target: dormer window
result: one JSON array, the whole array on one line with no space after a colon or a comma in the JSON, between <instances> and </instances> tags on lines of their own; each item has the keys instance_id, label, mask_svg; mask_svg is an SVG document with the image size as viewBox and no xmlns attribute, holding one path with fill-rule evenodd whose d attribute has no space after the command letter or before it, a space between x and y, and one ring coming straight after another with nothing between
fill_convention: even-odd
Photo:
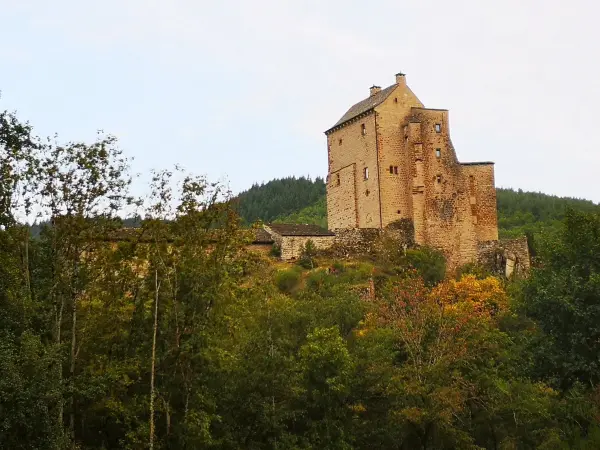
<instances>
[{"instance_id":1,"label":"dormer window","mask_svg":"<svg viewBox=\"0 0 600 450\"><path fill-rule=\"evenodd\" d=\"M435 132L437 133L441 133L441 125L440 123L436 123L435 126Z\"/></svg>"},{"instance_id":2,"label":"dormer window","mask_svg":"<svg viewBox=\"0 0 600 450\"><path fill-rule=\"evenodd\" d=\"M363 136L366 135L366 127L364 123L362 124L361 125L361 133Z\"/></svg>"}]
</instances>

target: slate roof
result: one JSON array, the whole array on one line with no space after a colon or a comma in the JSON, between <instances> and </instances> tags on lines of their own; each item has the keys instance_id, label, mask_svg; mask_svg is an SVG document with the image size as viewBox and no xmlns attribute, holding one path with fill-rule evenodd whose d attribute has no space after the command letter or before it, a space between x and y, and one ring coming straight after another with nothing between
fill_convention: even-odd
<instances>
[{"instance_id":1,"label":"slate roof","mask_svg":"<svg viewBox=\"0 0 600 450\"><path fill-rule=\"evenodd\" d=\"M268 224L267 226L271 229L278 234L282 236L334 236L335 234L330 231L316 225L300 224L281 224Z\"/></svg>"},{"instance_id":2,"label":"slate roof","mask_svg":"<svg viewBox=\"0 0 600 450\"><path fill-rule=\"evenodd\" d=\"M332 129L339 126L352 119L362 114L371 110L383 102L394 90L397 86L397 83L390 86L367 98L357 103L350 108L326 133Z\"/></svg>"},{"instance_id":3,"label":"slate roof","mask_svg":"<svg viewBox=\"0 0 600 450\"><path fill-rule=\"evenodd\" d=\"M253 244L272 244L274 241L272 237L265 229L261 228L256 228L258 229L253 230L254 234Z\"/></svg>"}]
</instances>

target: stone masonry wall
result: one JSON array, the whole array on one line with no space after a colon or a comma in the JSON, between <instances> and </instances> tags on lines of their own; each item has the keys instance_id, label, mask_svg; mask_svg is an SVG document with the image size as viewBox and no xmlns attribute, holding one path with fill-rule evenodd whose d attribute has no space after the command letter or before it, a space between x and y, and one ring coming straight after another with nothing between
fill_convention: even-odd
<instances>
[{"instance_id":1,"label":"stone masonry wall","mask_svg":"<svg viewBox=\"0 0 600 450\"><path fill-rule=\"evenodd\" d=\"M530 255L526 236L513 239L505 239L498 241L488 241L478 243L478 249L477 262L492 271L499 275L503 275L507 278L517 275L526 275L530 268Z\"/></svg>"},{"instance_id":2,"label":"stone masonry wall","mask_svg":"<svg viewBox=\"0 0 600 450\"><path fill-rule=\"evenodd\" d=\"M334 242L335 236L282 236L280 247L281 249L281 258L284 260L291 260L299 258L303 248L308 240L312 241L316 248L320 250L330 248Z\"/></svg>"},{"instance_id":3,"label":"stone masonry wall","mask_svg":"<svg viewBox=\"0 0 600 450\"><path fill-rule=\"evenodd\" d=\"M327 203L328 225L330 229L339 228L354 228L358 226L356 194L356 164L353 163L338 170L330 175L327 188Z\"/></svg>"},{"instance_id":4,"label":"stone masonry wall","mask_svg":"<svg viewBox=\"0 0 600 450\"><path fill-rule=\"evenodd\" d=\"M413 177L413 203L420 214L415 215L415 233L418 244L431 246L442 250L446 256L450 270L464 263L475 260L477 255L477 237L475 227L475 220L472 215L468 185L468 176L464 173L455 153L449 134L448 111L413 108L412 121L420 122L420 135L410 135L410 141L414 142L413 152L415 177Z\"/></svg>"},{"instance_id":5,"label":"stone masonry wall","mask_svg":"<svg viewBox=\"0 0 600 450\"><path fill-rule=\"evenodd\" d=\"M413 92L406 86L405 76L398 77L399 84L383 103L376 107L377 144L379 156L380 184L382 203L382 227L401 219L413 219L411 187L413 174L410 155L408 150L407 135L405 127L401 126L411 113L411 107L422 107L423 105Z\"/></svg>"},{"instance_id":6,"label":"stone masonry wall","mask_svg":"<svg viewBox=\"0 0 600 450\"><path fill-rule=\"evenodd\" d=\"M478 241L498 240L497 208L496 191L494 177L494 166L491 164L462 164L462 170L467 177L470 207L471 205L471 214L474 220L476 235Z\"/></svg>"},{"instance_id":7,"label":"stone masonry wall","mask_svg":"<svg viewBox=\"0 0 600 450\"><path fill-rule=\"evenodd\" d=\"M329 134L327 138L328 152L328 169L327 194L328 212L328 226L332 229L339 227L357 226L363 228L380 227L379 195L378 184L376 138L375 115L370 114L355 121ZM348 172L348 168L354 164L354 191L353 193L345 183L343 188L338 190L337 175L340 174L340 181L346 183ZM349 218L350 210L356 208L356 218ZM369 179L364 179L364 169L368 169ZM364 123L365 133L361 130Z\"/></svg>"}]
</instances>

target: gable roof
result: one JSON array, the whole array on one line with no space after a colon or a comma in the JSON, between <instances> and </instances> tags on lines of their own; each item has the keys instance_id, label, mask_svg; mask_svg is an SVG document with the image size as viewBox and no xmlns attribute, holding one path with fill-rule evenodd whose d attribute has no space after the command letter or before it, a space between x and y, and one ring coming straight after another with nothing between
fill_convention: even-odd
<instances>
[{"instance_id":1,"label":"gable roof","mask_svg":"<svg viewBox=\"0 0 600 450\"><path fill-rule=\"evenodd\" d=\"M382 103L394 90L398 85L394 84L357 103L348 109L348 110L326 133L339 126L358 116L371 110Z\"/></svg>"},{"instance_id":2,"label":"gable roof","mask_svg":"<svg viewBox=\"0 0 600 450\"><path fill-rule=\"evenodd\" d=\"M272 244L274 241L272 237L265 229L261 228L258 228L253 230L253 238L254 236L252 243L255 244Z\"/></svg>"},{"instance_id":3,"label":"gable roof","mask_svg":"<svg viewBox=\"0 0 600 450\"><path fill-rule=\"evenodd\" d=\"M266 226L274 232L282 236L332 236L336 235L332 232L316 225L302 224L282 224L279 223L275 224L269 224Z\"/></svg>"}]
</instances>

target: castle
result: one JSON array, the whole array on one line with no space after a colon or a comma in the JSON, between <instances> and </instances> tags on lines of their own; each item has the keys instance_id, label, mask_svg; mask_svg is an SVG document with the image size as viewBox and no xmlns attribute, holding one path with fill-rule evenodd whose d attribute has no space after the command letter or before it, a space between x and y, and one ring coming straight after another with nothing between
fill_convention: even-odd
<instances>
[{"instance_id":1,"label":"castle","mask_svg":"<svg viewBox=\"0 0 600 450\"><path fill-rule=\"evenodd\" d=\"M368 97L354 105L326 132L328 156L327 199L328 226L330 230L357 229L385 229L399 226L410 229L417 244L439 248L446 255L450 268L477 260L481 243L498 240L494 166L492 162L459 163L449 135L449 116L447 110L426 108L407 85L405 74L398 73L394 84L384 89L372 85Z\"/></svg>"},{"instance_id":2,"label":"castle","mask_svg":"<svg viewBox=\"0 0 600 450\"><path fill-rule=\"evenodd\" d=\"M426 108L407 85L405 75L398 73L394 84L384 89L372 85L368 97L354 105L326 132L328 153L327 204L328 230L305 224L266 224L256 235L253 245L268 254L273 245L279 247L282 260L296 260L309 240L319 249L332 249L342 256L370 253L382 236L388 235L405 248L415 244L433 247L442 251L446 257L448 270L452 271L467 263L479 263L508 277L515 273L526 273L530 265L529 249L526 237L498 241L498 234L494 166L492 162L459 163L449 135L448 110Z\"/></svg>"}]
</instances>

